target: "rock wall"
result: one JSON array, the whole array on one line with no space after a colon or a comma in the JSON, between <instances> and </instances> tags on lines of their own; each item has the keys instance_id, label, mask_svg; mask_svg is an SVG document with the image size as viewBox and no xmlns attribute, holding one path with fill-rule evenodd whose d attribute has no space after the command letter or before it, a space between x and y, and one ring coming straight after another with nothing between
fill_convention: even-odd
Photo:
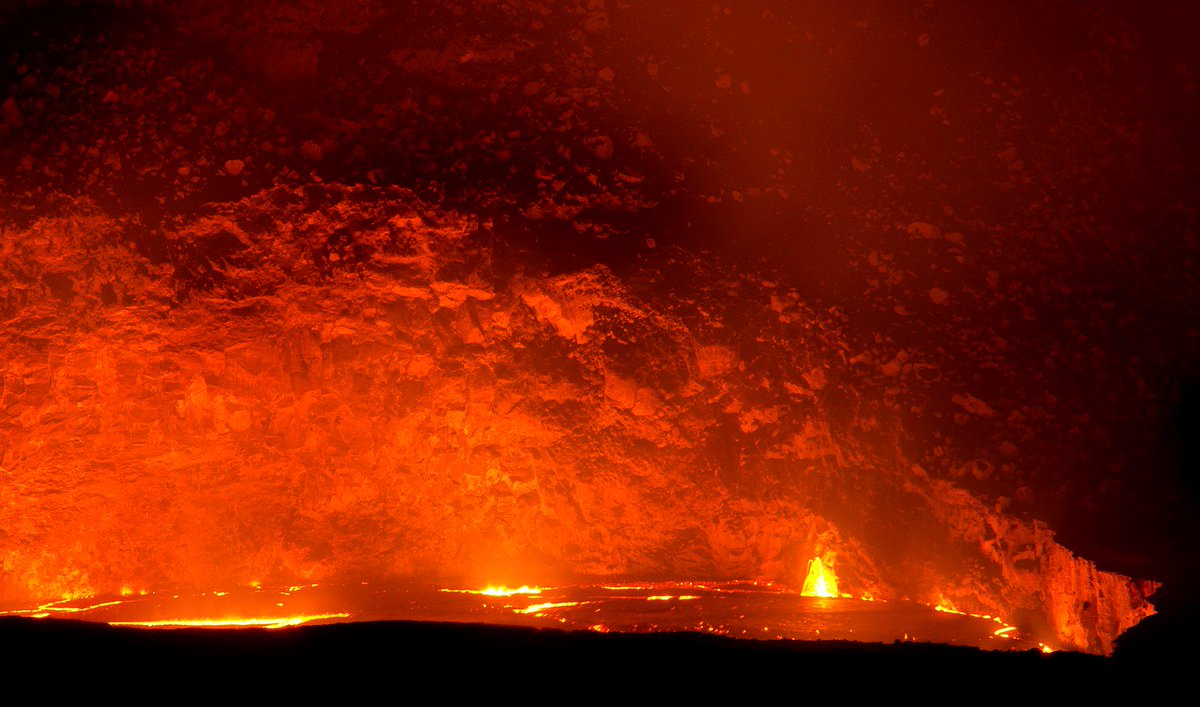
<instances>
[{"instance_id":1,"label":"rock wall","mask_svg":"<svg viewBox=\"0 0 1200 707\"><path fill-rule=\"evenodd\" d=\"M856 363L854 329L836 310L817 311L770 280L682 250L666 250L620 274L601 266L552 274L528 254L498 251L487 225L429 206L402 189L314 185L274 189L179 220L167 230L167 249L154 260L134 248L140 226L78 201L26 229L4 231L0 264L3 368L0 427L0 602L116 591L122 587L214 589L232 583L398 579L526 582L590 577L770 579L801 586L808 559L819 555L836 569L843 592L932 602L951 598L959 608L1020 618L1065 647L1108 653L1117 634L1153 611L1144 599L1155 587L1099 570L1058 545L1044 525L1017 520L904 461L901 417L875 403L888 397L893 376Z\"/></svg>"},{"instance_id":2,"label":"rock wall","mask_svg":"<svg viewBox=\"0 0 1200 707\"><path fill-rule=\"evenodd\" d=\"M999 572L998 592L967 584L948 584L943 594L957 607L1003 615L1029 617L1044 631L1050 632L1058 644L1096 653L1112 654L1115 637L1155 612L1148 599L1160 585L1151 581L1134 581L1114 573L1100 571L1092 562L1078 557L1054 540L1054 533L1042 522L1025 523L986 508L979 500L945 482L933 482L921 491L938 521L947 524L951 536L966 542L979 551L983 564Z\"/></svg>"}]
</instances>

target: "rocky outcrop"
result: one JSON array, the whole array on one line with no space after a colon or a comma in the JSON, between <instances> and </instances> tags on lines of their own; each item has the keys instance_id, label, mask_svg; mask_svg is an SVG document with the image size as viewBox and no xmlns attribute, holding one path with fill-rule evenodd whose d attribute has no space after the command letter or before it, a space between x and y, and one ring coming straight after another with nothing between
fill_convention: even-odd
<instances>
[{"instance_id":1,"label":"rocky outcrop","mask_svg":"<svg viewBox=\"0 0 1200 707\"><path fill-rule=\"evenodd\" d=\"M959 585L957 593L949 583L942 595L958 607L1010 616L1023 615L1040 624L1039 628L1050 631L1057 644L1096 653L1112 654L1115 637L1155 612L1147 599L1160 585L1151 581L1134 581L1113 573L1100 571L1093 563L1077 556L1054 541L1054 533L1042 522L1025 523L987 509L982 503L946 482L934 482L922 491L939 522L946 523L952 536L970 544L981 553L983 563L998 572L1000 591L991 597L988 591Z\"/></svg>"},{"instance_id":2,"label":"rocky outcrop","mask_svg":"<svg viewBox=\"0 0 1200 707\"><path fill-rule=\"evenodd\" d=\"M236 583L410 578L522 581L587 577L761 578L802 585L807 561L816 555L835 568L845 592L937 602L1028 621L1049 643L1107 653L1118 633L1152 611L1145 599L1154 586L1100 571L1055 543L1049 530L991 509L961 488L912 468L896 444L901 418L873 402L886 398L894 376L857 364L853 329L834 311L821 311L756 275L678 250L619 274L600 266L548 276L531 261L497 255L485 228L468 218L431 207L401 189L314 185L299 189L275 188L172 225L166 254L154 261L129 244L137 227L81 202L22 231L5 231L0 262L4 413L0 420L0 598L7 601L180 585L205 590Z\"/></svg>"}]
</instances>

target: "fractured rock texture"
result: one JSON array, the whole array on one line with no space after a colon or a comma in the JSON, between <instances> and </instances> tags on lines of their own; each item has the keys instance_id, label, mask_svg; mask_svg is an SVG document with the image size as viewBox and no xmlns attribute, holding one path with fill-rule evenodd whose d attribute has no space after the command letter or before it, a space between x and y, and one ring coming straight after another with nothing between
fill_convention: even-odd
<instances>
[{"instance_id":1,"label":"fractured rock texture","mask_svg":"<svg viewBox=\"0 0 1200 707\"><path fill-rule=\"evenodd\" d=\"M314 185L303 189L275 188L184 220L168 232L169 257L155 265L122 244L131 225L81 202L4 237L4 388L4 504L0 509L0 593L7 600L117 591L121 586L208 589L228 583L380 579L649 577L770 579L800 585L807 559L819 554L836 567L844 592L952 603L960 609L1023 617L1063 645L1105 653L1118 633L1152 611L1144 598L1154 587L1100 571L1056 544L1045 527L1007 517L905 459L896 418L878 403L892 377L854 367L845 354L857 335L837 313L812 309L773 282L682 251L661 251L620 276L601 266L551 275L496 250L487 226L425 204L400 189Z\"/></svg>"}]
</instances>

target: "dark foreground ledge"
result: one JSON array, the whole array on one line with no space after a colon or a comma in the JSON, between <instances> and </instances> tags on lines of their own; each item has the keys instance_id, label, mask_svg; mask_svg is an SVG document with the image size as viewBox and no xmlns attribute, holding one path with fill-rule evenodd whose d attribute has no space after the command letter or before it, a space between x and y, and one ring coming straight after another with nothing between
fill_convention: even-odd
<instances>
[{"instance_id":1,"label":"dark foreground ledge","mask_svg":"<svg viewBox=\"0 0 1200 707\"><path fill-rule=\"evenodd\" d=\"M0 618L0 671L9 686L27 681L80 691L180 696L180 690L253 691L294 694L333 690L339 694L386 689L391 696L413 698L437 689L440 702L467 695L526 697L539 704L556 695L569 704L595 694L748 695L783 689L790 696L819 694L876 695L920 699L931 694L1030 696L1054 685L1076 695L1143 683L1148 677L1146 661L1127 661L1070 653L1004 652L925 644L869 644L845 642L750 641L698 634L597 634L471 624L392 622L321 625L279 630L133 629L77 621Z\"/></svg>"}]
</instances>

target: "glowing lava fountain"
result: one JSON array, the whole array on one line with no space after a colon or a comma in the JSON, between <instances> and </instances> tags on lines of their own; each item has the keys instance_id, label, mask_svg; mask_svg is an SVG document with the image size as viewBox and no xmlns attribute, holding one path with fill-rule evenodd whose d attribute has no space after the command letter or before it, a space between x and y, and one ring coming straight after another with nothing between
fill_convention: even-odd
<instances>
[{"instance_id":1,"label":"glowing lava fountain","mask_svg":"<svg viewBox=\"0 0 1200 707\"><path fill-rule=\"evenodd\" d=\"M808 572L801 593L803 597L838 598L838 581L832 567L826 566L818 556L809 562Z\"/></svg>"}]
</instances>

